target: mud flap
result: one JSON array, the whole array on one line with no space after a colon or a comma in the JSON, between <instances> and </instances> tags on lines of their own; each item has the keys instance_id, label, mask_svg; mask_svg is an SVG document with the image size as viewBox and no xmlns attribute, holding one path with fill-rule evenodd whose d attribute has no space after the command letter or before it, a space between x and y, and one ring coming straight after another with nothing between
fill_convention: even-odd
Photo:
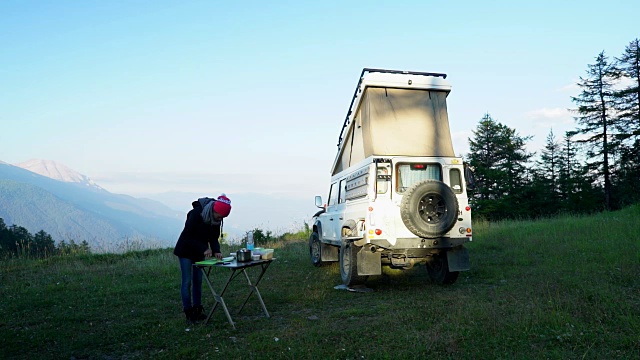
<instances>
[{"instance_id":1,"label":"mud flap","mask_svg":"<svg viewBox=\"0 0 640 360\"><path fill-rule=\"evenodd\" d=\"M335 246L327 245L329 244L322 243L321 246L321 260L324 261L339 261L339 247Z\"/></svg>"},{"instance_id":2,"label":"mud flap","mask_svg":"<svg viewBox=\"0 0 640 360\"><path fill-rule=\"evenodd\" d=\"M454 248L448 251L447 252L447 258L449 271L453 272L470 270L470 261L468 251L465 247L460 247L458 248Z\"/></svg>"},{"instance_id":3,"label":"mud flap","mask_svg":"<svg viewBox=\"0 0 640 360\"><path fill-rule=\"evenodd\" d=\"M357 255L357 267L358 275L381 275L381 257L380 253L376 252L372 252L365 248L361 248Z\"/></svg>"}]
</instances>

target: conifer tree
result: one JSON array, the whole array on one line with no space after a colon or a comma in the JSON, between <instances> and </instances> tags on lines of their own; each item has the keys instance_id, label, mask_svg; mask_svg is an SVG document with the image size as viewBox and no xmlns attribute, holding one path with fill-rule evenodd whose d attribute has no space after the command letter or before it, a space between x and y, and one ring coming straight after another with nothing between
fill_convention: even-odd
<instances>
[{"instance_id":1,"label":"conifer tree","mask_svg":"<svg viewBox=\"0 0 640 360\"><path fill-rule=\"evenodd\" d=\"M581 163L578 158L579 151L572 137L575 136L575 132L566 132L561 145L559 158L560 162L558 183L561 202L561 210L572 212L589 212L597 210L598 204L596 197L597 192L593 187L594 178L588 175L588 168Z\"/></svg>"},{"instance_id":2,"label":"conifer tree","mask_svg":"<svg viewBox=\"0 0 640 360\"><path fill-rule=\"evenodd\" d=\"M596 58L595 64L589 64L586 78L581 77L578 85L582 90L581 94L571 99L577 104L577 109L572 110L577 114L575 118L579 125L575 133L586 135L585 139L577 140L588 145L587 152L588 163L591 169L595 171L602 177L604 184L604 208L611 209L611 168L610 159L617 146L617 142L612 142L612 136L615 123L612 115L614 95L614 85L617 78L617 71L602 51Z\"/></svg>"},{"instance_id":3,"label":"conifer tree","mask_svg":"<svg viewBox=\"0 0 640 360\"><path fill-rule=\"evenodd\" d=\"M640 39L635 39L626 47L624 52L620 58L616 58L615 68L624 79L629 80L630 84L614 94L616 99L615 103L615 107L617 114L617 125L620 132L625 138L633 138L635 143L640 135Z\"/></svg>"},{"instance_id":4,"label":"conifer tree","mask_svg":"<svg viewBox=\"0 0 640 360\"><path fill-rule=\"evenodd\" d=\"M558 187L561 164L560 160L561 156L561 146L557 141L553 132L553 129L551 129L546 139L545 146L540 155L540 159L536 162L538 173L547 185L554 196L559 192L559 185Z\"/></svg>"},{"instance_id":5,"label":"conifer tree","mask_svg":"<svg viewBox=\"0 0 640 360\"><path fill-rule=\"evenodd\" d=\"M622 84L629 84L615 93L616 124L621 144L619 151L619 164L613 180L614 190L619 205L623 206L640 200L640 151L640 39L635 39L629 43L621 57L616 59L616 68L623 80Z\"/></svg>"},{"instance_id":6,"label":"conifer tree","mask_svg":"<svg viewBox=\"0 0 640 360\"><path fill-rule=\"evenodd\" d=\"M482 117L474 133L474 138L469 140L470 147L469 164L474 168L477 187L471 196L471 202L477 214L486 216L491 219L521 216L526 207L516 206L522 201L524 190L528 180L525 175L528 171L526 165L532 154L525 151L525 144L529 137L521 137L512 129L496 121L487 113Z\"/></svg>"},{"instance_id":7,"label":"conifer tree","mask_svg":"<svg viewBox=\"0 0 640 360\"><path fill-rule=\"evenodd\" d=\"M534 175L528 190L529 194L527 202L531 214L537 216L546 216L554 214L560 210L559 205L560 195L559 182L561 164L560 161L560 144L558 143L551 129L546 139L545 147L542 150L539 159L535 162Z\"/></svg>"},{"instance_id":8,"label":"conifer tree","mask_svg":"<svg viewBox=\"0 0 640 360\"><path fill-rule=\"evenodd\" d=\"M43 230L41 230L34 235L34 255L38 255L40 257L44 257L49 256L53 254L55 250L55 243L50 235Z\"/></svg>"},{"instance_id":9,"label":"conifer tree","mask_svg":"<svg viewBox=\"0 0 640 360\"><path fill-rule=\"evenodd\" d=\"M497 135L503 132L505 127L492 119L490 114L486 113L480 121L475 131L472 131L474 138L468 139L470 146L469 163L474 169L474 175L475 181L478 186L475 191L474 197L480 200L496 199L501 192L499 185L505 181L497 170L501 160L497 152L501 140Z\"/></svg>"}]
</instances>

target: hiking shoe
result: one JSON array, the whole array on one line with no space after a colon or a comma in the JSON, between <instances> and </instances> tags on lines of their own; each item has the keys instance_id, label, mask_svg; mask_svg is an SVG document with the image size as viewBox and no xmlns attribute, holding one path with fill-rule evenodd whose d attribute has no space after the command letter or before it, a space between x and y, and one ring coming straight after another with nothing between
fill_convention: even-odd
<instances>
[{"instance_id":1,"label":"hiking shoe","mask_svg":"<svg viewBox=\"0 0 640 360\"><path fill-rule=\"evenodd\" d=\"M185 309L184 308L184 312L186 317L187 325L192 324L196 321L193 320L194 308L190 307Z\"/></svg>"},{"instance_id":2,"label":"hiking shoe","mask_svg":"<svg viewBox=\"0 0 640 360\"><path fill-rule=\"evenodd\" d=\"M201 321L206 319L207 317L204 312L203 306L201 305L197 305L192 308L192 321Z\"/></svg>"}]
</instances>

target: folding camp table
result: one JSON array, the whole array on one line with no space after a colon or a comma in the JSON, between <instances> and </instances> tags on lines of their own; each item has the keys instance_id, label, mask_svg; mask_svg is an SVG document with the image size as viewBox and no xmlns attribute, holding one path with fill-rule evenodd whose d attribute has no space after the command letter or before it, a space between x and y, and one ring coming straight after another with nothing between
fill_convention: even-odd
<instances>
[{"instance_id":1,"label":"folding camp table","mask_svg":"<svg viewBox=\"0 0 640 360\"><path fill-rule=\"evenodd\" d=\"M195 263L194 266L198 268L202 271L207 284L215 300L215 304L208 314L205 323L206 325L219 304L221 305L230 324L235 330L235 326L228 308L223 298L225 292L231 283L238 275L243 274L246 278L250 291L237 313L241 312L252 294L256 294L266 317L269 318L270 316L259 291L258 286L270 264L276 259L272 259L265 260L258 260L247 262L238 262L234 260L227 263L217 259L211 259ZM232 272L224 284L219 294L215 290L213 285L209 278L212 268L224 268L228 269ZM253 284L246 270L259 265L261 271Z\"/></svg>"}]
</instances>

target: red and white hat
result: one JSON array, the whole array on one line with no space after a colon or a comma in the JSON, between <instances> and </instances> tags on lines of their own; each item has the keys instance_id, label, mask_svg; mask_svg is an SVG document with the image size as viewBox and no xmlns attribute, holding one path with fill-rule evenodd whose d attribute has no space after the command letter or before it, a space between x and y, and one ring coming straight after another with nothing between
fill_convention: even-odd
<instances>
[{"instance_id":1,"label":"red and white hat","mask_svg":"<svg viewBox=\"0 0 640 360\"><path fill-rule=\"evenodd\" d=\"M229 198L223 193L218 197L213 205L213 210L217 213L223 217L227 217L229 214L231 210L231 202Z\"/></svg>"}]
</instances>

